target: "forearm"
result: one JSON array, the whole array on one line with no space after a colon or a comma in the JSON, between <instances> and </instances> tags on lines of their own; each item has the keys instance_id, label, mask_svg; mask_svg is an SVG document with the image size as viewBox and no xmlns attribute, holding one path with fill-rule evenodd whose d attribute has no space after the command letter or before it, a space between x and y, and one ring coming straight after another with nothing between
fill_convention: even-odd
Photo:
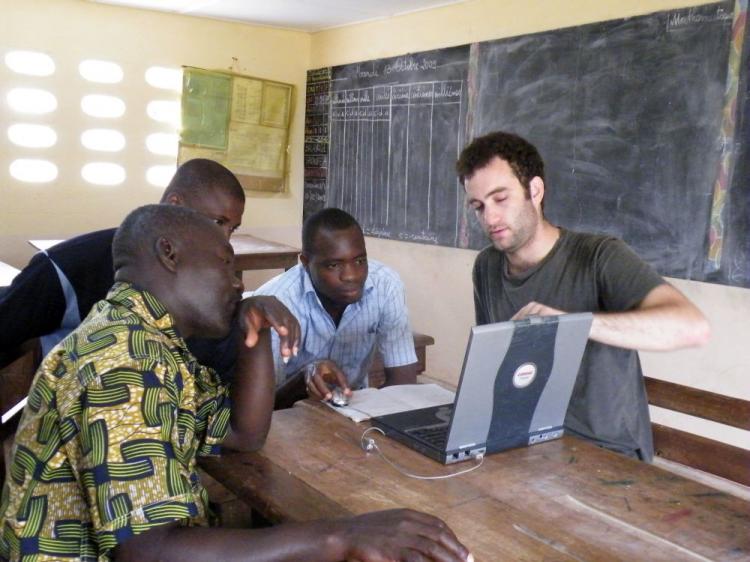
<instances>
[{"instance_id":1,"label":"forearm","mask_svg":"<svg viewBox=\"0 0 750 562\"><path fill-rule=\"evenodd\" d=\"M275 387L274 364L271 352L271 340L270 333L267 329L260 332L257 344L250 349L241 341L237 360L235 377L231 391L232 406L230 422L231 428L230 433L223 443L225 447L237 450L256 450L262 447L269 430L273 408Z\"/></svg>"},{"instance_id":2,"label":"forearm","mask_svg":"<svg viewBox=\"0 0 750 562\"><path fill-rule=\"evenodd\" d=\"M158 561L162 562L190 560L194 562L237 561L272 561L276 562L329 561L343 560L346 556L341 533L336 533L336 523L322 521L303 525L288 524L257 530L170 526L158 527L128 540L115 551L115 560L142 562Z\"/></svg>"},{"instance_id":3,"label":"forearm","mask_svg":"<svg viewBox=\"0 0 750 562\"><path fill-rule=\"evenodd\" d=\"M451 562L468 562L474 559L443 521L427 514L405 509L375 512L343 519L279 525L274 527L250 530L238 529L215 529L178 526L174 523L158 526L126 540L114 550L114 559L120 561L148 562L153 561L233 561L238 560L263 562L306 561L324 562L356 559L365 562L388 560L429 560Z\"/></svg>"},{"instance_id":4,"label":"forearm","mask_svg":"<svg viewBox=\"0 0 750 562\"><path fill-rule=\"evenodd\" d=\"M653 289L636 310L610 313L604 312L595 313L590 334L590 339L603 343L623 348L650 351L665 351L701 345L707 341L710 335L710 327L704 315L689 301L674 288L666 284Z\"/></svg>"}]
</instances>

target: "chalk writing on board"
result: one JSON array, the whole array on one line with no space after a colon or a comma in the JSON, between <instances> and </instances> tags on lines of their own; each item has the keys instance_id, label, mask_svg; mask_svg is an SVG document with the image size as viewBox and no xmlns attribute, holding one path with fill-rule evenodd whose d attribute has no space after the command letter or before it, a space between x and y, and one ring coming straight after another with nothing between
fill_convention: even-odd
<instances>
[{"instance_id":1,"label":"chalk writing on board","mask_svg":"<svg viewBox=\"0 0 750 562\"><path fill-rule=\"evenodd\" d=\"M366 236L371 236L385 238L392 238L393 236L392 231L386 229L374 227L366 227L362 230Z\"/></svg>"},{"instance_id":2,"label":"chalk writing on board","mask_svg":"<svg viewBox=\"0 0 750 562\"><path fill-rule=\"evenodd\" d=\"M436 188L432 180L432 152L428 150L425 161L419 162L426 167L427 176L419 178L420 184L415 189L413 175L409 173L409 160L413 144L425 142L422 137L410 138L409 131L420 125L433 132L442 125L441 135L458 134L460 121L460 106L463 93L462 83L429 82L341 91L333 95L330 113L330 135L342 149L329 154L328 179L329 201L341 207L352 203L345 198L352 197L356 212L367 218L369 223L387 225L394 221L405 226L409 221L409 198L426 197L426 212L423 217L411 217L424 222L426 230L430 229L433 219L430 202ZM393 150L395 145L404 152L405 158L397 158ZM390 173L383 177L375 167L376 163ZM405 129L405 134L394 126L394 121L400 121ZM442 123L436 124L435 109L442 114ZM421 235L424 240L437 240L436 236ZM353 164L355 168L353 177L349 168ZM375 199L377 195L385 197L385 201Z\"/></svg>"},{"instance_id":3,"label":"chalk writing on board","mask_svg":"<svg viewBox=\"0 0 750 562\"><path fill-rule=\"evenodd\" d=\"M398 237L400 240L409 241L438 244L438 239L437 235L433 232L423 232L418 233L406 232L402 232L398 233Z\"/></svg>"},{"instance_id":4,"label":"chalk writing on board","mask_svg":"<svg viewBox=\"0 0 750 562\"><path fill-rule=\"evenodd\" d=\"M682 11L670 14L667 20L667 30L677 29L685 26L715 22L727 21L731 21L733 17L732 12L721 6L717 6L715 12L710 13L700 12L695 9L690 9L686 12Z\"/></svg>"},{"instance_id":5,"label":"chalk writing on board","mask_svg":"<svg viewBox=\"0 0 750 562\"><path fill-rule=\"evenodd\" d=\"M426 57L417 58L413 57L399 57L392 63L385 65L385 74L431 70L435 70L437 67L437 60Z\"/></svg>"},{"instance_id":6,"label":"chalk writing on board","mask_svg":"<svg viewBox=\"0 0 750 562\"><path fill-rule=\"evenodd\" d=\"M305 200L305 214L310 213L325 205L343 208L356 216L367 235L438 244L456 245L457 239L457 214L462 208L462 190L453 171L453 166L462 146L467 97L468 47L460 47L335 68L327 75L308 76L305 158L305 192L325 193L325 203L318 195Z\"/></svg>"},{"instance_id":7,"label":"chalk writing on board","mask_svg":"<svg viewBox=\"0 0 750 562\"><path fill-rule=\"evenodd\" d=\"M311 191L304 192L304 201L321 202L325 202L326 198L324 193L319 193Z\"/></svg>"}]
</instances>

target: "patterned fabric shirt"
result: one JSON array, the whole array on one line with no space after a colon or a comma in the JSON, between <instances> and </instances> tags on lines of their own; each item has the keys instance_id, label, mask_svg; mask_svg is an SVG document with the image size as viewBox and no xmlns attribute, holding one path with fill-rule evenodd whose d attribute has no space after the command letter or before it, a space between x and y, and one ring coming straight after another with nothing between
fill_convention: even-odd
<instances>
[{"instance_id":1,"label":"patterned fabric shirt","mask_svg":"<svg viewBox=\"0 0 750 562\"><path fill-rule=\"evenodd\" d=\"M273 352L275 363L277 385L281 385L291 376L312 361L320 359L331 359L341 367L353 388L367 387L367 373L376 347L382 354L385 367L397 367L417 362L411 329L409 324L403 284L397 274L390 268L374 260L368 260L369 272L364 287L362 299L346 308L337 327L322 305L306 270L300 264L272 279L251 294L258 295L273 295L286 305L299 321L302 332L301 345L297 356L292 358L286 366L281 362L278 336L273 331Z\"/></svg>"},{"instance_id":2,"label":"patterned fabric shirt","mask_svg":"<svg viewBox=\"0 0 750 562\"><path fill-rule=\"evenodd\" d=\"M109 560L113 548L129 537L174 520L184 525L207 525L207 496L196 471L196 455L215 453L228 428L229 414L227 392L213 371L198 364L175 329L172 317L154 296L125 283L117 283L104 301L100 301L80 326L51 351L38 370L15 439L0 506L0 559L44 561L62 559Z\"/></svg>"}]
</instances>

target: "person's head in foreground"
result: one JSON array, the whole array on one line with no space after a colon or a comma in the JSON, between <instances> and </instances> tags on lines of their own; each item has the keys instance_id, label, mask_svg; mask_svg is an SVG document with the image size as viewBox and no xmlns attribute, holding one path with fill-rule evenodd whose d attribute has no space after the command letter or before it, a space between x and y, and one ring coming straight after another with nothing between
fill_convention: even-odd
<instances>
[{"instance_id":1,"label":"person's head in foreground","mask_svg":"<svg viewBox=\"0 0 750 562\"><path fill-rule=\"evenodd\" d=\"M128 215L118 230L113 242L113 261L116 281L128 281L156 296L166 306L183 338L198 334L204 337L222 337L228 333L235 308L240 299L241 285L233 270L233 250L222 230L213 220L198 211L175 205L149 205L137 209Z\"/></svg>"}]
</instances>

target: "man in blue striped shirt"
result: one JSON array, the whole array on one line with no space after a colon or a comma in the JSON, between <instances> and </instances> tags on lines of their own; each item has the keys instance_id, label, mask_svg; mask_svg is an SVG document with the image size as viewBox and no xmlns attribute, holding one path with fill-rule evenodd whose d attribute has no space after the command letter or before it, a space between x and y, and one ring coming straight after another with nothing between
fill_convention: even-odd
<instances>
[{"instance_id":1,"label":"man in blue striped shirt","mask_svg":"<svg viewBox=\"0 0 750 562\"><path fill-rule=\"evenodd\" d=\"M301 264L276 277L254 291L253 295L273 295L283 302L298 319L302 333L300 350L286 365L275 347L277 394L277 407L289 407L294 401L308 397L331 400L333 385L340 387L346 395L368 384L368 371L375 349L380 350L385 366L386 385L416 383L417 361L407 311L403 284L397 274L385 265L367 258L364 237L360 226L352 216L340 209L327 208L309 217L303 226Z\"/></svg>"}]
</instances>

